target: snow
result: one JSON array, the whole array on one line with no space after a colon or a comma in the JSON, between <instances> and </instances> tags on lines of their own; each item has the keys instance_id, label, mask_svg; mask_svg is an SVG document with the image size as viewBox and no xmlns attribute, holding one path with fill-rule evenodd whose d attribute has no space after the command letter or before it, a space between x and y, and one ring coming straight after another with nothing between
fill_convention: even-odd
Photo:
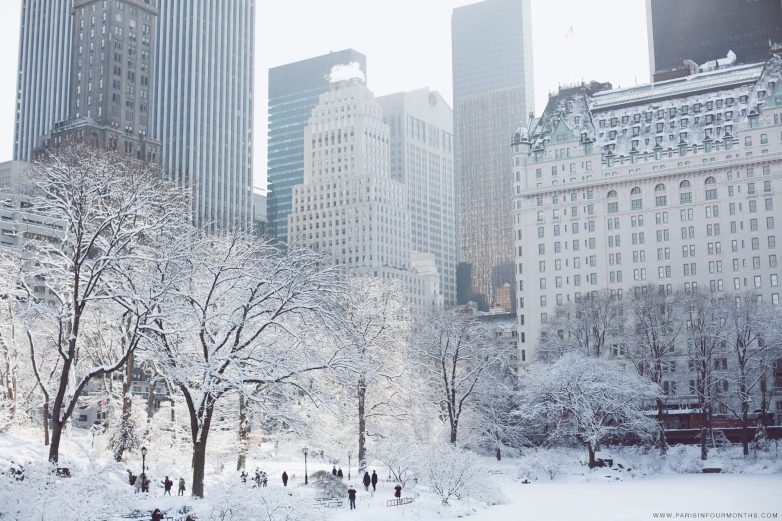
<instances>
[{"instance_id":1,"label":"snow","mask_svg":"<svg viewBox=\"0 0 782 521\"><path fill-rule=\"evenodd\" d=\"M195 501L189 497L163 497L159 482L166 473L173 478L189 475L187 452L163 451L153 445L146 459L152 482L151 493L135 495L126 480L125 467L138 471L138 454L131 455L130 465L113 463L103 435L97 435L94 448L88 430L69 429L60 465L70 467L75 478L59 480L44 496L34 489L41 482L31 470L25 482L15 482L0 476L0 519L31 520L31 515L14 516L7 511L21 503L46 503L46 513L37 519L64 521L87 518L93 520L147 519L153 508L160 508L178 520L183 508L194 508L199 520L221 518L230 507L232 514L223 519L244 520L316 520L343 521L359 519L382 521L405 519L425 521L448 521L466 518L475 521L541 520L616 521L652 520L657 513L686 514L710 513L721 514L782 514L782 459L779 446L766 455L742 462L738 446L715 454L705 465L723 467L731 474L701 474L697 447L673 446L663 461L654 450L604 448L599 456L616 458L625 468L587 470L581 449L528 450L521 459L478 458L489 471L488 485L506 500L493 507L469 498L446 506L423 484L406 486L402 495L415 500L409 505L389 507L385 503L392 498L395 482L388 480L387 470L371 461L369 470L376 469L381 479L374 494L365 491L355 466L351 466L351 481L358 491L356 513L349 510L345 499L340 507L324 508L316 506L314 489L303 486L303 459L297 452L301 440L277 448L266 443L249 455L248 473L259 467L270 475L267 489L254 489L240 483L234 468L228 432L225 440L213 440L223 451L214 453L207 469L206 499ZM47 452L40 441L26 432L0 433L0 471L5 471L12 460L30 469L29 461L44 462ZM311 457L308 462L309 475L319 470L331 471L332 462ZM554 462L559 471L552 480L547 472L534 473L544 462ZM287 490L282 487L280 476L285 469L291 477ZM346 462L336 462L348 476ZM526 476L532 481L528 485L521 482Z\"/></svg>"}]
</instances>

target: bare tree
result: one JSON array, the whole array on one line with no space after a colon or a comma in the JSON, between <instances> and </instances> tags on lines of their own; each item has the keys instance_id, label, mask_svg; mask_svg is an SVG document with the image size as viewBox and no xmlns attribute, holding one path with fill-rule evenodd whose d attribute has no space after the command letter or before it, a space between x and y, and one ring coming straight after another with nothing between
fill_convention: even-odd
<instances>
[{"instance_id":1,"label":"bare tree","mask_svg":"<svg viewBox=\"0 0 782 521\"><path fill-rule=\"evenodd\" d=\"M595 455L598 446L610 439L620 440L628 436L643 440L654 438L659 430L656 421L647 415L645 410L646 404L656 399L661 391L657 385L641 377L634 371L625 369L619 362L610 359L589 357L577 352L571 352L552 363L537 363L527 371L522 380L524 406L521 411L526 420L532 424L539 433L548 437L549 441L559 443L570 438L575 438L587 447L590 469L597 465Z\"/></svg>"},{"instance_id":2,"label":"bare tree","mask_svg":"<svg viewBox=\"0 0 782 521\"><path fill-rule=\"evenodd\" d=\"M28 288L43 282L49 295L47 302L39 301L37 310L40 320L48 323L49 337L45 344L30 343L32 360L36 359L36 349L53 350L59 356L54 374L56 382L52 388L50 461L57 462L62 433L87 385L93 380L120 369L136 347L162 293L161 288L147 284L145 280L152 265L162 260L156 246L162 243L157 237L165 236L169 241L176 236L185 202L184 195L163 180L160 170L150 165L88 146L75 145L48 155L34 165L33 176L37 187L29 210L53 225L54 233L47 237L34 237L25 244L26 252L32 260L24 274ZM116 331L105 331L90 324L106 323L107 314L129 321L129 335L126 342L94 341L103 334L114 335Z\"/></svg>"},{"instance_id":3,"label":"bare tree","mask_svg":"<svg viewBox=\"0 0 782 521\"><path fill-rule=\"evenodd\" d=\"M699 398L701 409L700 441L701 449L701 459L705 460L708 456L708 438L713 435L711 426L712 422L714 395L718 380L715 376L714 361L726 349L727 317L725 304L702 290L696 289L681 295L682 314L685 325L684 335L686 339L689 369L696 376L691 391Z\"/></svg>"},{"instance_id":4,"label":"bare tree","mask_svg":"<svg viewBox=\"0 0 782 521\"><path fill-rule=\"evenodd\" d=\"M675 349L681 328L681 322L677 319L674 299L652 285L637 288L630 305L632 309L630 326L626 331L625 343L628 353L640 375L646 377L652 382L662 387L663 368L667 359ZM656 401L659 429L658 447L663 455L667 449L664 421L665 405L662 396L657 396Z\"/></svg>"},{"instance_id":5,"label":"bare tree","mask_svg":"<svg viewBox=\"0 0 782 521\"><path fill-rule=\"evenodd\" d=\"M612 339L621 339L621 332L623 324L623 307L621 299L611 295L608 290L585 294L579 302L557 308L554 315L543 329L541 340L541 357L551 359L555 359L566 352L577 350L591 356L599 357L604 355Z\"/></svg>"},{"instance_id":6,"label":"bare tree","mask_svg":"<svg viewBox=\"0 0 782 521\"><path fill-rule=\"evenodd\" d=\"M780 338L780 321L782 317L778 310L756 298L753 294L733 295L734 305L726 305L728 321L726 328L726 332L734 362L732 374L739 404L737 409L730 400L719 400L742 423L742 447L745 458L749 455L749 444L752 436L749 426L749 416L753 393L771 369L773 362L773 351L770 347L778 345Z\"/></svg>"},{"instance_id":7,"label":"bare tree","mask_svg":"<svg viewBox=\"0 0 782 521\"><path fill-rule=\"evenodd\" d=\"M309 251L293 250L283 254L270 245L237 233L193 241L189 259L169 268L182 276L182 281L174 296L161 304L155 339L157 368L171 386L184 396L189 415L193 460L192 494L203 497L207 441L217 405L227 396L238 395L257 405L270 417L286 415L285 409L295 399L305 398L316 399L312 379L318 370L349 367L350 361L343 357L343 348L327 339L342 323L340 304L345 285L337 268L325 267L322 256Z\"/></svg>"},{"instance_id":8,"label":"bare tree","mask_svg":"<svg viewBox=\"0 0 782 521\"><path fill-rule=\"evenodd\" d=\"M456 443L462 416L466 411L475 411L479 388L495 385L490 376L491 368L501 365L509 355L508 351L479 319L468 310L453 309L449 310L435 310L425 317L420 325L421 330L414 340L415 362L422 381L423 400L439 407L447 422L450 432L449 439L452 444Z\"/></svg>"},{"instance_id":9,"label":"bare tree","mask_svg":"<svg viewBox=\"0 0 782 521\"><path fill-rule=\"evenodd\" d=\"M403 298L404 293L400 284L369 276L350 277L345 304L345 317L348 323L347 340L351 355L355 361L356 371L349 375L350 382L355 386L358 426L358 458L359 472L366 470L366 450L367 422L384 418L398 418L403 412L397 403L400 392L399 380L405 369L403 362L406 358L407 343L410 326L406 307Z\"/></svg>"}]
</instances>

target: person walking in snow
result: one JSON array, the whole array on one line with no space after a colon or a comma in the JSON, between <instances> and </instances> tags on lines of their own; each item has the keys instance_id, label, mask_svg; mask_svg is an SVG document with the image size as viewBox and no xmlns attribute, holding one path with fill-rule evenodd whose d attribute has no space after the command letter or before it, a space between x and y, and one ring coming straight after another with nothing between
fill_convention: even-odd
<instances>
[{"instance_id":1,"label":"person walking in snow","mask_svg":"<svg viewBox=\"0 0 782 521\"><path fill-rule=\"evenodd\" d=\"M367 492L371 483L371 478L368 472L365 472L365 473L363 477L363 483L365 487L365 489Z\"/></svg>"},{"instance_id":2,"label":"person walking in snow","mask_svg":"<svg viewBox=\"0 0 782 521\"><path fill-rule=\"evenodd\" d=\"M337 475L337 471L336 466L333 466L332 473L332 474L335 478Z\"/></svg>"},{"instance_id":3,"label":"person walking in snow","mask_svg":"<svg viewBox=\"0 0 782 521\"><path fill-rule=\"evenodd\" d=\"M287 487L288 480L288 476L286 471L283 471L282 476L282 480L284 487Z\"/></svg>"},{"instance_id":4,"label":"person walking in snow","mask_svg":"<svg viewBox=\"0 0 782 521\"><path fill-rule=\"evenodd\" d=\"M254 479L256 488L260 488L261 476L260 469L256 467Z\"/></svg>"},{"instance_id":5,"label":"person walking in snow","mask_svg":"<svg viewBox=\"0 0 782 521\"><path fill-rule=\"evenodd\" d=\"M378 477L375 470L373 470L373 472L371 476L371 482L373 490L373 492L375 492L378 481Z\"/></svg>"},{"instance_id":6,"label":"person walking in snow","mask_svg":"<svg viewBox=\"0 0 782 521\"><path fill-rule=\"evenodd\" d=\"M401 492L402 488L401 485L397 484L394 488L394 497L398 499L401 498Z\"/></svg>"},{"instance_id":7,"label":"person walking in snow","mask_svg":"<svg viewBox=\"0 0 782 521\"><path fill-rule=\"evenodd\" d=\"M337 477L340 479L342 479L344 476L343 472L341 468L342 467L340 467L337 472Z\"/></svg>"},{"instance_id":8,"label":"person walking in snow","mask_svg":"<svg viewBox=\"0 0 782 521\"><path fill-rule=\"evenodd\" d=\"M268 474L264 471L261 472L261 477L262 487L266 488L268 484Z\"/></svg>"},{"instance_id":9,"label":"person walking in snow","mask_svg":"<svg viewBox=\"0 0 782 521\"><path fill-rule=\"evenodd\" d=\"M168 494L170 497L171 493L171 489L173 486L173 481L168 478L170 477L166 476L165 477L164 481L160 482L164 485L164 495Z\"/></svg>"},{"instance_id":10,"label":"person walking in snow","mask_svg":"<svg viewBox=\"0 0 782 521\"><path fill-rule=\"evenodd\" d=\"M356 508L356 496L357 492L355 488L351 485L348 490L348 492L349 506L351 510Z\"/></svg>"},{"instance_id":11,"label":"person walking in snow","mask_svg":"<svg viewBox=\"0 0 782 521\"><path fill-rule=\"evenodd\" d=\"M160 509L155 509L152 514L152 521L163 521L163 515Z\"/></svg>"},{"instance_id":12,"label":"person walking in snow","mask_svg":"<svg viewBox=\"0 0 782 521\"><path fill-rule=\"evenodd\" d=\"M134 484L135 492L137 495L140 491L142 487L143 479L142 475L139 475L135 477Z\"/></svg>"},{"instance_id":13,"label":"person walking in snow","mask_svg":"<svg viewBox=\"0 0 782 521\"><path fill-rule=\"evenodd\" d=\"M185 481L183 477L179 477L178 488L178 496L183 496L185 491Z\"/></svg>"}]
</instances>

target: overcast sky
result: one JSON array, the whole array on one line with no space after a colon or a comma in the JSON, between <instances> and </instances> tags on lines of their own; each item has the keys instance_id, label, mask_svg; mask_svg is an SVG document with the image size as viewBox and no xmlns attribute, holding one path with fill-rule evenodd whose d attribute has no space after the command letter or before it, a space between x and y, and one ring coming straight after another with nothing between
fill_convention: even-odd
<instances>
[{"instance_id":1,"label":"overcast sky","mask_svg":"<svg viewBox=\"0 0 782 521\"><path fill-rule=\"evenodd\" d=\"M368 86L378 95L427 86L440 91L447 100L451 100L450 14L454 7L474 3L468 0L256 0L255 164L255 185L265 187L266 145L267 69L271 67L350 47L367 55ZM538 115L544 109L549 92L556 91L558 85L584 80L610 81L615 87L649 82L648 49L644 0L532 0L535 91L535 111ZM21 0L0 0L0 149L0 162L12 158L17 59Z\"/></svg>"}]
</instances>

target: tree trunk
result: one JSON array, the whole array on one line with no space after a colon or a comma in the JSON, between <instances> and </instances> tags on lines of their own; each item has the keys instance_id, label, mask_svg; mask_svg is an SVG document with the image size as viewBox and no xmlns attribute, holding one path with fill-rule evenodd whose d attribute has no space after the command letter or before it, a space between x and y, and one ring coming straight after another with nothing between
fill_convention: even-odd
<instances>
[{"instance_id":1,"label":"tree trunk","mask_svg":"<svg viewBox=\"0 0 782 521\"><path fill-rule=\"evenodd\" d=\"M588 452L589 461L588 462L588 467L591 469L597 467L595 455L595 451L591 442L586 442L586 444Z\"/></svg>"},{"instance_id":2,"label":"tree trunk","mask_svg":"<svg viewBox=\"0 0 782 521\"><path fill-rule=\"evenodd\" d=\"M62 430L62 426L61 422L59 422L57 417L53 414L52 422L51 441L49 452L49 461L56 464L58 462L59 454L59 447L61 438Z\"/></svg>"},{"instance_id":3,"label":"tree trunk","mask_svg":"<svg viewBox=\"0 0 782 521\"><path fill-rule=\"evenodd\" d=\"M192 495L195 497L203 498L204 494L204 479L206 455L206 444L205 440L193 443L193 467L192 490Z\"/></svg>"},{"instance_id":4,"label":"tree trunk","mask_svg":"<svg viewBox=\"0 0 782 521\"><path fill-rule=\"evenodd\" d=\"M49 404L48 400L43 403L43 421L44 439L44 443L47 447L50 443L49 422L48 418L49 414Z\"/></svg>"},{"instance_id":5,"label":"tree trunk","mask_svg":"<svg viewBox=\"0 0 782 521\"><path fill-rule=\"evenodd\" d=\"M500 448L498 447L497 446L495 454L497 461L501 461L502 459L502 453Z\"/></svg>"},{"instance_id":6,"label":"tree trunk","mask_svg":"<svg viewBox=\"0 0 782 521\"><path fill-rule=\"evenodd\" d=\"M247 423L246 404L243 396L239 395L239 422L238 435L239 447L237 459L237 465L236 470L239 471L244 470L246 466L246 459L248 448L249 429Z\"/></svg>"},{"instance_id":7,"label":"tree trunk","mask_svg":"<svg viewBox=\"0 0 782 521\"><path fill-rule=\"evenodd\" d=\"M451 424L450 437L449 442L450 440L450 443L455 445L457 440L458 424L458 420L454 420Z\"/></svg>"},{"instance_id":8,"label":"tree trunk","mask_svg":"<svg viewBox=\"0 0 782 521\"><path fill-rule=\"evenodd\" d=\"M357 456L358 460L358 474L362 475L366 468L366 427L365 406L365 402L367 386L365 378L361 376L358 381L358 446L358 452Z\"/></svg>"},{"instance_id":9,"label":"tree trunk","mask_svg":"<svg viewBox=\"0 0 782 521\"><path fill-rule=\"evenodd\" d=\"M122 409L120 422L123 427L122 428L130 424L132 412L132 377L134 365L134 355L130 354L126 362L125 373L122 389ZM124 453L127 447L121 446L116 448L114 456L117 462L123 461L122 460Z\"/></svg>"},{"instance_id":10,"label":"tree trunk","mask_svg":"<svg viewBox=\"0 0 782 521\"><path fill-rule=\"evenodd\" d=\"M52 431L50 448L49 453L49 461L57 464L59 456L59 448L61 437L67 418L62 418L62 413L64 406L65 396L69 382L71 363L69 359L64 359L57 392L52 409L52 420L51 425ZM70 399L75 400L76 396Z\"/></svg>"},{"instance_id":11,"label":"tree trunk","mask_svg":"<svg viewBox=\"0 0 782 521\"><path fill-rule=\"evenodd\" d=\"M661 399L657 398L656 402L658 411L659 436L658 441L658 446L660 450L660 455L665 455L667 451L667 442L665 434L664 415L664 405Z\"/></svg>"},{"instance_id":12,"label":"tree trunk","mask_svg":"<svg viewBox=\"0 0 782 521\"><path fill-rule=\"evenodd\" d=\"M739 378L739 395L741 399L742 419L742 446L743 454L745 458L749 456L749 437L750 435L748 423L748 412L750 406L746 378L743 368Z\"/></svg>"}]
</instances>

